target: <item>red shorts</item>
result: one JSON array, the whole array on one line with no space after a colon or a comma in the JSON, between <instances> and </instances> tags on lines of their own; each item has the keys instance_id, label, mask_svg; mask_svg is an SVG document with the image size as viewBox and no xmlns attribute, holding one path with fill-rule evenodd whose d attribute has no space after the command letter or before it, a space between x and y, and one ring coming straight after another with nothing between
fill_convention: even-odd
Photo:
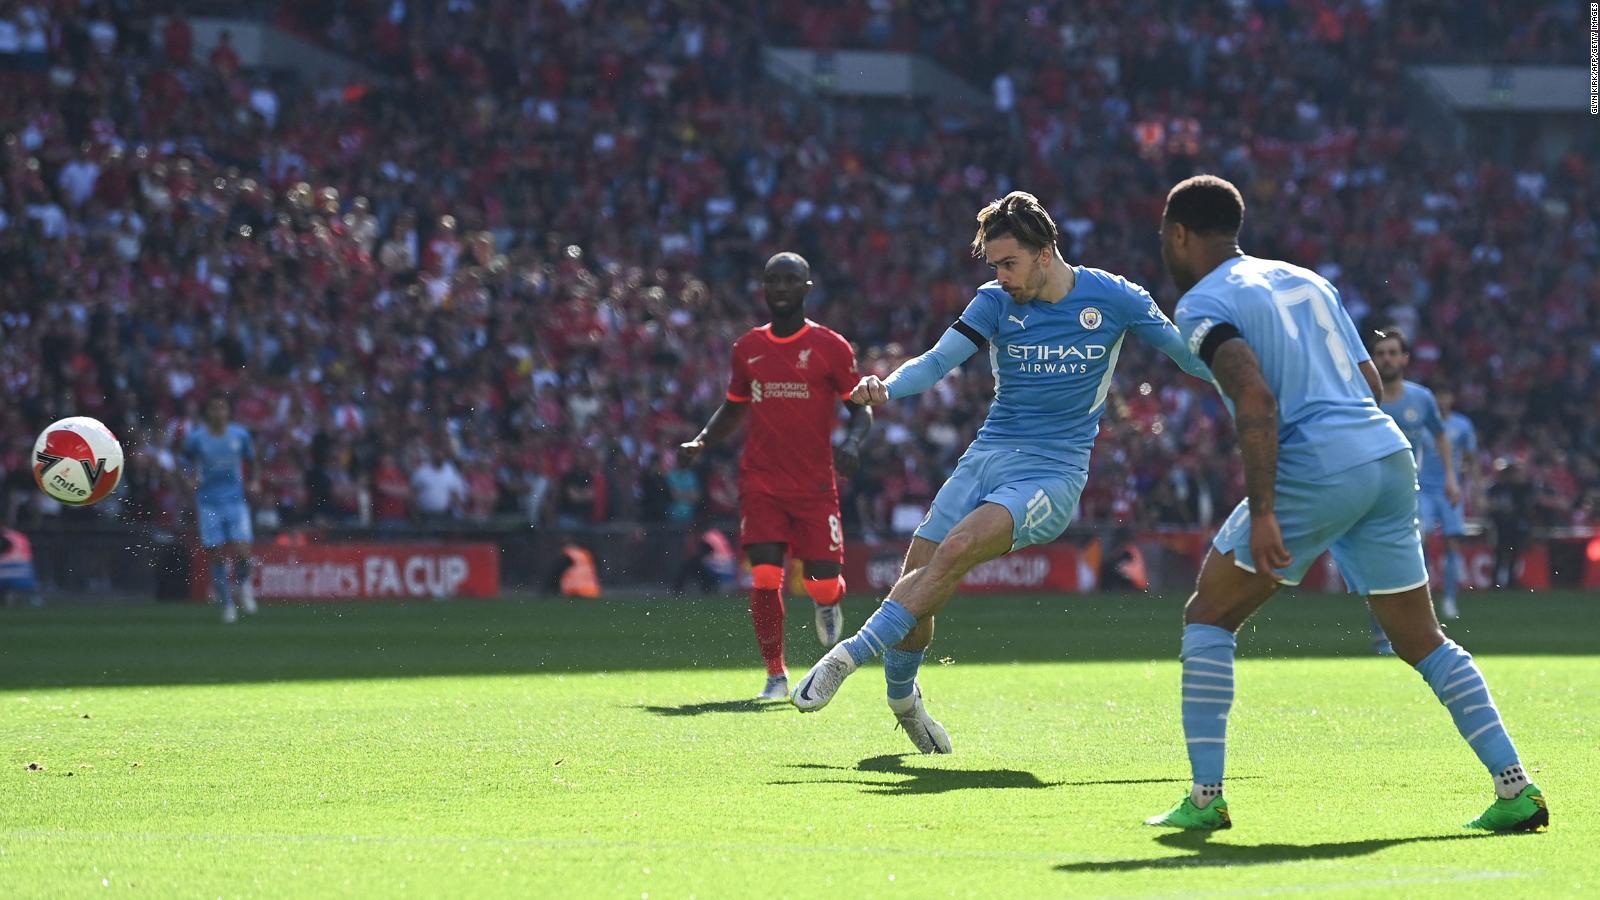
<instances>
[{"instance_id":1,"label":"red shorts","mask_svg":"<svg viewBox=\"0 0 1600 900\"><path fill-rule=\"evenodd\" d=\"M842 564L844 560L843 532L839 512L839 500L836 492L790 495L745 492L741 498L741 544L781 543L788 545L790 558L806 561L834 561Z\"/></svg>"}]
</instances>

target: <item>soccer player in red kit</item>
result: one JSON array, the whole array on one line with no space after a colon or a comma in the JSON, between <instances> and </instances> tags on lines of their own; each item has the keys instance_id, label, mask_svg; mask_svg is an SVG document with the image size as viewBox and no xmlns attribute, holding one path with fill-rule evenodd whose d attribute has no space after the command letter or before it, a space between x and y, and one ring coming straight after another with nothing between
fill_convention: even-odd
<instances>
[{"instance_id":1,"label":"soccer player in red kit","mask_svg":"<svg viewBox=\"0 0 1600 900\"><path fill-rule=\"evenodd\" d=\"M785 551L803 563L806 590L816 604L817 636L824 646L831 646L841 638L844 548L835 473L849 477L858 467L860 446L873 422L869 408L847 402L858 380L854 351L844 337L804 317L804 300L812 285L809 263L796 253L782 252L767 261L762 280L764 298L772 322L751 330L733 344L731 383L726 398L697 437L679 446L680 462L692 463L706 447L727 440L747 417L751 422L740 465L741 540L752 567L751 615L769 677L759 699L785 699L789 690L783 652L784 606L782 596ZM832 436L841 400L850 410L846 438L834 448Z\"/></svg>"}]
</instances>

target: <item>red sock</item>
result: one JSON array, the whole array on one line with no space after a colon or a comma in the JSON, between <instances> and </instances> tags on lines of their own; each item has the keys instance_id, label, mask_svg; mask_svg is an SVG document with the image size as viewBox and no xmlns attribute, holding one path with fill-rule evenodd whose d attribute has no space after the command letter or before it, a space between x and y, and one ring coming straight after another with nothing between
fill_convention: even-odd
<instances>
[{"instance_id":1,"label":"red sock","mask_svg":"<svg viewBox=\"0 0 1600 900\"><path fill-rule=\"evenodd\" d=\"M774 588L752 588L750 608L758 643L766 664L768 676L785 675L783 644L785 611L781 590Z\"/></svg>"}]
</instances>

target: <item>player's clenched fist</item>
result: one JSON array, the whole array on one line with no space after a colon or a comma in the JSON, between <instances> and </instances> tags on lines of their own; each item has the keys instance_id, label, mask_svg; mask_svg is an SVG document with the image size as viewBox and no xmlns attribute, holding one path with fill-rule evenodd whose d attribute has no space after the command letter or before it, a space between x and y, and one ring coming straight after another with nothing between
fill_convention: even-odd
<instances>
[{"instance_id":1,"label":"player's clenched fist","mask_svg":"<svg viewBox=\"0 0 1600 900\"><path fill-rule=\"evenodd\" d=\"M856 387L852 390L850 398L851 402L864 406L876 406L887 402L889 398L887 387L879 377L874 375L869 375L861 378Z\"/></svg>"}]
</instances>

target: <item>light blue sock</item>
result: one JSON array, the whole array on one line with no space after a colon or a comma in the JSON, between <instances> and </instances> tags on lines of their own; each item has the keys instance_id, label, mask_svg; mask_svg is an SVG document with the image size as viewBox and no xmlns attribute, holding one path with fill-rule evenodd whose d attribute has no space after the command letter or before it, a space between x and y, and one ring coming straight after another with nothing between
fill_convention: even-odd
<instances>
[{"instance_id":1,"label":"light blue sock","mask_svg":"<svg viewBox=\"0 0 1600 900\"><path fill-rule=\"evenodd\" d=\"M912 694L918 672L926 651L907 651L892 647L884 655L884 671L887 687L887 695L889 699L904 699Z\"/></svg>"},{"instance_id":2,"label":"light blue sock","mask_svg":"<svg viewBox=\"0 0 1600 900\"><path fill-rule=\"evenodd\" d=\"M213 583L218 591L218 595L224 607L232 606L233 602L229 582L226 563L220 561L212 563L211 570Z\"/></svg>"},{"instance_id":3,"label":"light blue sock","mask_svg":"<svg viewBox=\"0 0 1600 900\"><path fill-rule=\"evenodd\" d=\"M1185 627L1182 640L1182 721L1195 785L1215 785L1219 793L1224 772L1226 724L1234 694L1234 655L1236 643L1232 633L1220 627L1191 623Z\"/></svg>"},{"instance_id":4,"label":"light blue sock","mask_svg":"<svg viewBox=\"0 0 1600 900\"><path fill-rule=\"evenodd\" d=\"M857 633L840 644L858 665L885 652L903 640L917 625L917 618L893 599L885 599L878 610L871 615Z\"/></svg>"},{"instance_id":5,"label":"light blue sock","mask_svg":"<svg viewBox=\"0 0 1600 900\"><path fill-rule=\"evenodd\" d=\"M1451 714L1457 729L1492 775L1499 777L1514 767L1520 768L1517 752L1504 727L1481 672L1467 652L1453 641L1447 640L1415 667Z\"/></svg>"},{"instance_id":6,"label":"light blue sock","mask_svg":"<svg viewBox=\"0 0 1600 900\"><path fill-rule=\"evenodd\" d=\"M1463 562L1459 552L1451 552L1446 555L1443 577L1443 596L1447 599L1456 599Z\"/></svg>"}]
</instances>

